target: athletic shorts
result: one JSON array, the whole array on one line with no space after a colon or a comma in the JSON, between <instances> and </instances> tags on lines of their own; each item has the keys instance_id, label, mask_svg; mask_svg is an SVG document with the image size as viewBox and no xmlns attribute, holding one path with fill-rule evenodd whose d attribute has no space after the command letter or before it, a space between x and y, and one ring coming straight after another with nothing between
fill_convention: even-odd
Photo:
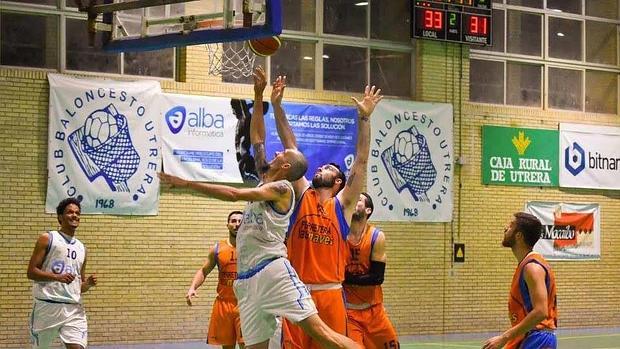
<instances>
[{"instance_id":1,"label":"athletic shorts","mask_svg":"<svg viewBox=\"0 0 620 349\"><path fill-rule=\"evenodd\" d=\"M344 303L343 292L342 288L337 289L319 290L311 291L312 299L316 305L319 317L333 330L342 335L347 335L347 315ZM322 349L319 343L315 341L298 326L294 325L294 321L287 321L283 327L283 347L286 349Z\"/></svg>"},{"instance_id":2,"label":"athletic shorts","mask_svg":"<svg viewBox=\"0 0 620 349\"><path fill-rule=\"evenodd\" d=\"M68 344L79 344L85 349L87 345L87 321L84 309L81 304L75 304L53 303L39 300L35 300L31 316L30 326L32 343L34 349L44 349L49 348L54 340L59 337L62 342Z\"/></svg>"},{"instance_id":3,"label":"athletic shorts","mask_svg":"<svg viewBox=\"0 0 620 349\"><path fill-rule=\"evenodd\" d=\"M557 340L556 336L554 332L533 330L533 331L528 332L526 336L522 342L519 348L522 349L557 349Z\"/></svg>"},{"instance_id":4,"label":"athletic shorts","mask_svg":"<svg viewBox=\"0 0 620 349\"><path fill-rule=\"evenodd\" d=\"M227 300L216 298L212 310L208 332L207 343L215 345L228 346L236 345L236 343L243 344L243 341L241 333L241 325L239 313L236 300Z\"/></svg>"},{"instance_id":5,"label":"athletic shorts","mask_svg":"<svg viewBox=\"0 0 620 349\"><path fill-rule=\"evenodd\" d=\"M363 344L366 349L395 349L400 348L397 335L388 317L382 304L377 304L362 310L347 309L348 321L348 337L352 339L359 344Z\"/></svg>"},{"instance_id":6,"label":"athletic shorts","mask_svg":"<svg viewBox=\"0 0 620 349\"><path fill-rule=\"evenodd\" d=\"M316 307L306 287L299 279L295 271L286 258L277 258L277 259L265 261L252 270L238 274L238 278L234 283L234 289L238 302L243 336L246 346L264 342L275 334L277 327L276 315L295 322L299 322L317 313Z\"/></svg>"}]
</instances>

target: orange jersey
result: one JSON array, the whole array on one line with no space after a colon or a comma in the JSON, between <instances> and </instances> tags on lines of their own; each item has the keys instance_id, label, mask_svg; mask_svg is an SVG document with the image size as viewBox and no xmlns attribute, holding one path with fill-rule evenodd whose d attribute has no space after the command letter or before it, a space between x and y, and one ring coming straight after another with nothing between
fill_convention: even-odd
<instances>
[{"instance_id":1,"label":"orange jersey","mask_svg":"<svg viewBox=\"0 0 620 349\"><path fill-rule=\"evenodd\" d=\"M237 276L237 265L236 248L230 245L230 244L227 240L223 240L216 243L215 248L215 259L218 270L218 278L217 295L218 299L233 300L237 301L233 289L233 283Z\"/></svg>"},{"instance_id":2,"label":"orange jersey","mask_svg":"<svg viewBox=\"0 0 620 349\"><path fill-rule=\"evenodd\" d=\"M537 263L545 269L546 275L545 280L547 292L547 297L548 317L535 326L536 329L548 329L553 330L557 328L556 287L555 276L550 266L544 258L539 253L529 253L518 266L513 276L509 301L509 315L512 327L521 322L533 308L527 284L523 275L523 271L525 266L530 263ZM520 336L507 343L506 348L517 348L525 336Z\"/></svg>"},{"instance_id":3,"label":"orange jersey","mask_svg":"<svg viewBox=\"0 0 620 349\"><path fill-rule=\"evenodd\" d=\"M349 226L344 216L342 206L336 197L328 199L324 202L319 202L318 194L314 189L308 188L304 193L291 219L287 241L289 260L303 282L309 284L341 283L344 279L344 274L348 251L346 241L349 230Z\"/></svg>"},{"instance_id":4,"label":"orange jersey","mask_svg":"<svg viewBox=\"0 0 620 349\"><path fill-rule=\"evenodd\" d=\"M348 240L349 256L346 267L346 271L355 275L363 275L369 272L373 248L376 240L379 235L380 231L368 223L359 243L355 244ZM364 286L349 285L343 283L347 303L354 304L364 304L373 305L382 303L383 299L382 289L381 285Z\"/></svg>"}]
</instances>

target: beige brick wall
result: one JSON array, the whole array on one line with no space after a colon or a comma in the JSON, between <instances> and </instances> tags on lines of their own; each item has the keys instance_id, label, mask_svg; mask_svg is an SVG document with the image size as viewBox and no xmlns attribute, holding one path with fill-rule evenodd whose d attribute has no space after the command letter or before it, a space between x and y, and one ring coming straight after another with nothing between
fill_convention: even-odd
<instances>
[{"instance_id":1,"label":"beige brick wall","mask_svg":"<svg viewBox=\"0 0 620 349\"><path fill-rule=\"evenodd\" d=\"M417 100L453 103L455 112L454 124L455 154L461 154L466 164L456 168L454 222L450 224L405 224L378 222L388 237L388 269L384 286L386 308L401 335L496 331L507 327L506 304L510 279L516 263L510 251L499 247L505 222L529 200L595 202L601 204L602 222L601 260L589 262L552 262L557 275L560 324L563 328L620 326L620 295L616 290L620 283L620 239L616 236L620 222L620 191L568 190L491 186L481 185L481 124L493 124L555 129L560 121L619 126L618 116L549 111L468 103L468 50L457 45L417 40ZM194 273L204 260L209 246L226 235L225 220L229 210L242 208L243 204L225 203L203 198L185 191L162 189L159 216L140 217L84 215L78 236L89 248L89 272L97 272L100 284L84 297L89 319L90 343L177 341L204 338L215 290L214 276L210 277L202 290L196 306L187 308L183 297ZM46 185L48 88L46 72L38 70L0 68L0 191L2 196L0 210L0 348L26 348L28 341L28 321L31 305L30 282L26 277L26 267L37 236L47 229L56 228L56 217L44 213ZM221 84L205 75L204 47L187 48L183 82L162 81L162 88L168 92L234 97L252 97L250 85ZM312 103L350 104L349 94L328 92L314 93L288 88L285 100ZM466 243L466 264L451 266L452 241Z\"/></svg>"}]
</instances>

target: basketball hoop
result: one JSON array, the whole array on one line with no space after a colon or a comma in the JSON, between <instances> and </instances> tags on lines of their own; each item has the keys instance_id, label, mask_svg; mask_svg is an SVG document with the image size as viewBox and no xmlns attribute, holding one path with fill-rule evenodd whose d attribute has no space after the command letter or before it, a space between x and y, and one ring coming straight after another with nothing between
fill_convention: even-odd
<instances>
[{"instance_id":1,"label":"basketball hoop","mask_svg":"<svg viewBox=\"0 0 620 349\"><path fill-rule=\"evenodd\" d=\"M254 64L256 56L251 51L245 41L232 41L234 42L213 43L205 44L209 59L209 69L208 73L211 75L222 76L226 75L238 79L251 76L253 73Z\"/></svg>"}]
</instances>

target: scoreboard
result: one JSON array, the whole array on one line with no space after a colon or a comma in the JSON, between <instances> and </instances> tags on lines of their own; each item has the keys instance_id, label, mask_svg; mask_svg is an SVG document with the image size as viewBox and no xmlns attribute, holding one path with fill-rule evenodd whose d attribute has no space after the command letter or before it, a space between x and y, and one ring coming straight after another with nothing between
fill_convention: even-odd
<instances>
[{"instance_id":1,"label":"scoreboard","mask_svg":"<svg viewBox=\"0 0 620 349\"><path fill-rule=\"evenodd\" d=\"M465 43L479 45L492 45L492 7L491 0L411 0L415 3L412 7L412 29L413 37L418 38Z\"/></svg>"}]
</instances>

